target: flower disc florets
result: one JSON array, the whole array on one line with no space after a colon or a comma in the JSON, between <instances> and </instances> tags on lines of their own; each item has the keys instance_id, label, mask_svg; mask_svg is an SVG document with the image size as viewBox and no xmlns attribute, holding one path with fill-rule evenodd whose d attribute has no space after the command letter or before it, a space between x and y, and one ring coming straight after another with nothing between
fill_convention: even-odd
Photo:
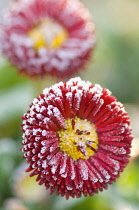
<instances>
[{"instance_id":1,"label":"flower disc florets","mask_svg":"<svg viewBox=\"0 0 139 210\"><path fill-rule=\"evenodd\" d=\"M85 82L78 78L74 78L65 83L61 82L56 84L49 88L45 89L41 95L35 99L30 107L30 109L23 117L23 148L24 156L29 164L27 171L32 171L31 176L37 175L37 180L40 184L44 184L46 188L50 188L51 193L56 190L58 194L68 197L79 197L82 195L92 195L100 190L101 191L114 181L127 164L129 160L131 143L133 138L131 134L130 121L126 111L124 109L123 105L112 96L109 90L103 88L99 85L93 85L89 82Z\"/></svg>"},{"instance_id":2,"label":"flower disc florets","mask_svg":"<svg viewBox=\"0 0 139 210\"><path fill-rule=\"evenodd\" d=\"M3 54L9 58L11 62L19 68L21 72L24 72L32 76L37 75L51 74L51 75L62 78L67 77L79 70L83 69L94 47L96 40L94 29L94 25L86 8L77 0L29 0L21 0L13 4L13 5L7 13L2 24L2 29L1 46Z\"/></svg>"}]
</instances>

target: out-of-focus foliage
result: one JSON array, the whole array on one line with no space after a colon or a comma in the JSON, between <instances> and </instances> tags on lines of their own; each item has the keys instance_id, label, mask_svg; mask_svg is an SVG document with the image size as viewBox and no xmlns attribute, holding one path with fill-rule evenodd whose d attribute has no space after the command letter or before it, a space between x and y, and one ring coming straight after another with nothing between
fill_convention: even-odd
<instances>
[{"instance_id":1,"label":"out-of-focus foliage","mask_svg":"<svg viewBox=\"0 0 139 210\"><path fill-rule=\"evenodd\" d=\"M42 90L37 82L37 88L35 82L24 76L19 74L17 69L9 64L7 60L1 59L0 64L0 210L11 210L15 209L22 210L74 210L78 209L83 210L139 210L139 183L138 179L139 169L139 160L138 156L139 152L133 153L131 161L119 179L105 191L90 198L70 199L67 201L63 198L54 195L50 196L46 195L46 199L35 202L33 201L25 201L21 196L20 199L14 191L13 184L13 178L15 175L17 168L19 168L23 161L22 154L19 149L21 147L22 133L20 130L21 117L27 109L32 100L36 95L36 90L38 87L37 93ZM126 104L126 108L130 115L133 128L133 133L137 139L139 135L138 123L139 125L139 50L139 1L135 0L116 0L118 1L110 0L105 1L101 0L81 0L92 13L96 28L98 39L94 56L87 67L87 71L83 71L80 75L82 79L89 80L93 83L99 83L103 86L109 88L119 101ZM4 0L0 0L0 7L4 6ZM138 139L134 146L139 148Z\"/></svg>"}]
</instances>

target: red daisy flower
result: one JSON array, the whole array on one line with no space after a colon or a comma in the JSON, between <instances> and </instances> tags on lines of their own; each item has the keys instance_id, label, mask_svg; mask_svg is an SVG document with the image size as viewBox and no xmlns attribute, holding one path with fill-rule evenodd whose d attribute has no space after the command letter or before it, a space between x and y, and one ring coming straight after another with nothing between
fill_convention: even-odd
<instances>
[{"instance_id":1,"label":"red daisy flower","mask_svg":"<svg viewBox=\"0 0 139 210\"><path fill-rule=\"evenodd\" d=\"M114 181L127 164L129 162L131 142L133 138L131 134L130 121L126 111L121 103L117 102L116 98L110 95L110 91L101 87L100 85L93 85L89 82L85 82L78 78L74 78L65 83L61 82L56 84L49 88L45 89L39 97L35 98L28 112L23 117L23 146L22 151L24 152L24 156L29 164L27 171L32 171L31 176L37 175L37 179L40 185L44 184L46 188L50 188L50 193L53 193L56 189L58 195L69 197L79 197L82 195L92 195L100 190L101 191Z\"/></svg>"},{"instance_id":2,"label":"red daisy flower","mask_svg":"<svg viewBox=\"0 0 139 210\"><path fill-rule=\"evenodd\" d=\"M29 0L20 0L22 1L15 2L12 8L7 13L3 23L3 35L1 41L2 49L3 53L9 58L11 62L19 68L21 72L24 72L30 75L39 75L50 74L62 78L67 77L71 75L77 71L84 68L86 62L90 56L91 52L94 47L96 39L94 29L94 25L91 21L90 15L85 7L77 0Z\"/></svg>"}]
</instances>

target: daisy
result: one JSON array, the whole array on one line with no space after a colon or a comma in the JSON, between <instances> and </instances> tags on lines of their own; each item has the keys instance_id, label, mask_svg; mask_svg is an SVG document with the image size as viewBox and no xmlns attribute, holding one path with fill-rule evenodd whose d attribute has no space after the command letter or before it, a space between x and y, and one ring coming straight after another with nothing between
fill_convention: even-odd
<instances>
[{"instance_id":1,"label":"daisy","mask_svg":"<svg viewBox=\"0 0 139 210\"><path fill-rule=\"evenodd\" d=\"M60 78L68 77L80 70L84 68L90 56L91 52L94 47L96 40L94 29L94 25L91 20L88 10L77 0L29 0L21 0L14 3L10 9L7 12L3 21L2 25L1 46L3 54L8 57L12 64L16 65L21 71L31 76L48 74Z\"/></svg>"},{"instance_id":2,"label":"daisy","mask_svg":"<svg viewBox=\"0 0 139 210\"><path fill-rule=\"evenodd\" d=\"M89 82L82 81L80 78L73 78L66 82L67 83L60 82L48 88L44 89L43 93L34 100L30 107L30 110L23 116L22 131L24 132L23 137L23 147L24 157L29 165L26 171L32 171L30 175L31 176L37 175L37 180L41 186L43 184L50 189L50 193L57 191L58 195L64 196L68 199L70 197L78 197L90 195L91 196L100 191L107 188L109 184L113 183L123 170L129 161L131 143L133 136L131 135L130 120L122 104L113 96L111 96L111 92L97 84L93 85Z\"/></svg>"}]
</instances>

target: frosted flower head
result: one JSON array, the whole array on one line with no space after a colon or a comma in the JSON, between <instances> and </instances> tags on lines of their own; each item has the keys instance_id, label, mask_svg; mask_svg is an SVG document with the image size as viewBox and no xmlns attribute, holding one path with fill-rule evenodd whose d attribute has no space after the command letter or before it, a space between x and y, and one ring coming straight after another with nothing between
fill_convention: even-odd
<instances>
[{"instance_id":1,"label":"frosted flower head","mask_svg":"<svg viewBox=\"0 0 139 210\"><path fill-rule=\"evenodd\" d=\"M80 78L73 78L65 83L61 82L54 85L44 90L42 94L35 99L31 105L29 110L23 117L22 129L24 133L23 136L23 147L24 157L29 165L28 169L25 171L32 171L31 176L37 175L37 180L39 184L43 184L50 189L50 193L57 191L58 195L64 196L68 199L70 197L78 197L92 195L107 188L109 184L113 183L127 164L129 160L131 143L133 138L131 134L130 121L126 111L121 103L117 101L115 97L111 96L111 92L97 84L93 85L89 82L82 81Z\"/></svg>"},{"instance_id":2,"label":"frosted flower head","mask_svg":"<svg viewBox=\"0 0 139 210\"><path fill-rule=\"evenodd\" d=\"M1 46L3 54L8 57L10 61L20 69L20 71L26 73L31 76L48 74L62 78L70 76L79 70L83 69L90 56L91 52L94 47L96 40L94 29L94 25L86 8L77 0L33 0L21 0L13 4L13 5L7 13L2 25Z\"/></svg>"}]
</instances>

